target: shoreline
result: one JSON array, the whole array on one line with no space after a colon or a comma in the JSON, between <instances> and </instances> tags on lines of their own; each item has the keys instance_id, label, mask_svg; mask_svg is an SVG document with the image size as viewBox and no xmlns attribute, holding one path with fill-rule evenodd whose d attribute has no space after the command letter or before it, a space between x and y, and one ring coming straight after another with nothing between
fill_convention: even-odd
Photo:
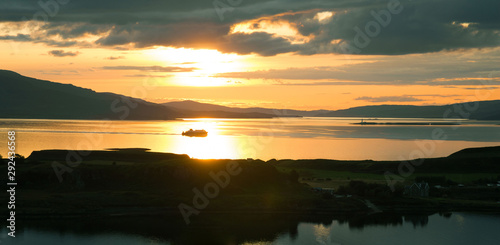
<instances>
[{"instance_id":1,"label":"shoreline","mask_svg":"<svg viewBox=\"0 0 500 245\"><path fill-rule=\"evenodd\" d=\"M350 124L357 125L393 125L412 126L459 126L463 124L455 123L449 123L437 122L417 123L416 122L412 123L408 123L398 122L400 123L392 122L384 122L380 123L376 122L361 122L357 123L352 123Z\"/></svg>"},{"instance_id":2,"label":"shoreline","mask_svg":"<svg viewBox=\"0 0 500 245\"><path fill-rule=\"evenodd\" d=\"M295 210L270 210L252 209L204 210L202 215L285 215L290 217L313 216L352 216L394 215L416 215L442 213L472 213L490 215L500 215L500 205L488 208L473 206L466 207L462 206L459 208L450 206L430 207L402 207L396 208L392 207L391 210L387 210L379 212L371 212L364 210L315 209ZM67 219L84 218L103 218L107 217L111 218L118 217L145 217L168 216L179 218L179 211L177 208L159 207L133 207L131 208L119 208L122 210L116 210L116 208L106 209L97 211L66 213L27 213L21 210L17 215L17 219L30 220L35 220L51 218ZM384 209L388 207L380 207Z\"/></svg>"}]
</instances>

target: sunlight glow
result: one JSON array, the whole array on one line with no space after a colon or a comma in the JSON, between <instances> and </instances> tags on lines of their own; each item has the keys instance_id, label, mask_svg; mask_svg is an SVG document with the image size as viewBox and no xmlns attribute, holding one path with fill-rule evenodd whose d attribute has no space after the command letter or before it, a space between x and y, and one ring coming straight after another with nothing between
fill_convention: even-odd
<instances>
[{"instance_id":1,"label":"sunlight glow","mask_svg":"<svg viewBox=\"0 0 500 245\"><path fill-rule=\"evenodd\" d=\"M316 242L317 242L320 244L326 244L331 243L330 235L331 231L331 226L325 226L322 224L318 224L313 226L315 238L316 238Z\"/></svg>"},{"instance_id":2,"label":"sunlight glow","mask_svg":"<svg viewBox=\"0 0 500 245\"><path fill-rule=\"evenodd\" d=\"M453 20L452 25L459 25L463 27L464 29L470 27L468 26L472 25L477 23L469 22L458 22L454 21Z\"/></svg>"},{"instance_id":3,"label":"sunlight glow","mask_svg":"<svg viewBox=\"0 0 500 245\"><path fill-rule=\"evenodd\" d=\"M230 137L221 135L222 131L219 126L219 121L212 119L194 119L190 120L187 118L184 131L191 129L204 129L209 132L207 137L192 137L180 136L181 138L177 141L174 152L183 152L193 158L204 159L235 159L239 158L237 149L238 141L237 137Z\"/></svg>"},{"instance_id":4,"label":"sunlight glow","mask_svg":"<svg viewBox=\"0 0 500 245\"><path fill-rule=\"evenodd\" d=\"M0 23L0 36L16 36L18 39L26 41L32 39L49 40L53 42L75 42L87 45L87 47L91 47L96 41L104 36L106 36L112 31L110 30L96 34L85 33L79 36L71 37L64 37L57 33L57 32L51 33L52 29L46 29L46 22L42 21L32 20L26 20L28 21L12 22L4 22ZM62 25L57 27L58 32L63 33L66 32L70 32L74 29L84 27L86 24L80 23L78 24L74 24L70 26L66 26Z\"/></svg>"},{"instance_id":5,"label":"sunlight glow","mask_svg":"<svg viewBox=\"0 0 500 245\"><path fill-rule=\"evenodd\" d=\"M170 65L188 68L196 68L193 72L176 73L172 79L175 84L181 86L224 86L233 84L232 81L228 81L228 79L212 77L218 73L243 71L241 70L244 66L243 57L236 54L225 54L216 50L202 49L170 48L158 47L157 48L145 51L146 54L152 56L155 60L159 60L165 62Z\"/></svg>"},{"instance_id":6,"label":"sunlight glow","mask_svg":"<svg viewBox=\"0 0 500 245\"><path fill-rule=\"evenodd\" d=\"M23 22L4 22L0 23L0 35L10 35L15 36L19 34L22 35L28 35L32 34L33 30L39 30L42 25L41 23L34 21L25 21Z\"/></svg>"},{"instance_id":7,"label":"sunlight glow","mask_svg":"<svg viewBox=\"0 0 500 245\"><path fill-rule=\"evenodd\" d=\"M262 19L256 20L242 22L232 26L230 33L245 33L264 32L288 39L293 44L302 44L308 42L311 38L303 36L299 33L297 29L291 26L289 22L282 20L275 20Z\"/></svg>"},{"instance_id":8,"label":"sunlight glow","mask_svg":"<svg viewBox=\"0 0 500 245\"><path fill-rule=\"evenodd\" d=\"M323 23L327 22L334 14L334 12L326 11L324 12L320 12L316 14L315 19L316 19L320 22Z\"/></svg>"},{"instance_id":9,"label":"sunlight glow","mask_svg":"<svg viewBox=\"0 0 500 245\"><path fill-rule=\"evenodd\" d=\"M241 22L236 24L231 27L230 33L246 33L265 32L277 36L288 39L292 44L302 44L306 43L310 41L312 36L305 36L299 33L297 26L292 24L285 19L279 18L286 15L292 15L296 14L310 12L305 10L304 12L290 13L282 14L271 16L262 17L257 19ZM323 24L327 23L335 13L330 11L322 11L324 12L319 12L314 15L313 19Z\"/></svg>"}]
</instances>

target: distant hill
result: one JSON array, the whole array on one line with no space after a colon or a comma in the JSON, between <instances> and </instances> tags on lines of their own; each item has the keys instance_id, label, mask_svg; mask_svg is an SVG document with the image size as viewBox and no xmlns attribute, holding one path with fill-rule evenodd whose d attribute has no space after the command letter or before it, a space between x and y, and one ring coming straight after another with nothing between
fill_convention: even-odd
<instances>
[{"instance_id":1,"label":"distant hill","mask_svg":"<svg viewBox=\"0 0 500 245\"><path fill-rule=\"evenodd\" d=\"M234 112L238 109L224 106L217 105L205 103L202 103L189 100L184 100L186 101L181 101L169 102L162 104L169 107L176 108L181 110L200 111L223 111Z\"/></svg>"},{"instance_id":2,"label":"distant hill","mask_svg":"<svg viewBox=\"0 0 500 245\"><path fill-rule=\"evenodd\" d=\"M256 113L268 115L283 117L293 117L297 116L310 117L315 116L319 114L329 112L328 110L316 110L312 111L294 110L273 109L256 107L248 108L229 107L205 103L202 103L189 100L183 101L167 102L162 105L183 110L188 110L202 112L218 111L221 112L244 113Z\"/></svg>"},{"instance_id":3,"label":"distant hill","mask_svg":"<svg viewBox=\"0 0 500 245\"><path fill-rule=\"evenodd\" d=\"M163 105L178 111L183 114L183 117L193 117L222 118L268 118L277 117L270 111L257 111L259 110L254 111L217 105L186 100L187 101L182 101L170 102L162 104Z\"/></svg>"},{"instance_id":4,"label":"distant hill","mask_svg":"<svg viewBox=\"0 0 500 245\"><path fill-rule=\"evenodd\" d=\"M175 111L169 108L142 100L111 93L98 93L92 90L78 87L68 84L63 84L26 77L14 72L5 70L0 70L0 102L3 105L0 108L0 118L7 118L57 119L115 119L138 120L158 120L175 119ZM133 106L128 105L129 102Z\"/></svg>"},{"instance_id":5,"label":"distant hill","mask_svg":"<svg viewBox=\"0 0 500 245\"><path fill-rule=\"evenodd\" d=\"M238 113L238 112L216 111L195 111L183 110L179 110L176 108L171 108L178 111L179 118L271 118L276 117L275 115L262 113L252 112L245 113L245 112Z\"/></svg>"},{"instance_id":6,"label":"distant hill","mask_svg":"<svg viewBox=\"0 0 500 245\"><path fill-rule=\"evenodd\" d=\"M319 117L374 117L397 118L456 118L484 120L500 120L500 100L493 101L485 101L466 103L462 103L439 106L423 106L401 105L380 105L356 107L343 110L331 111L326 113L315 115Z\"/></svg>"},{"instance_id":7,"label":"distant hill","mask_svg":"<svg viewBox=\"0 0 500 245\"><path fill-rule=\"evenodd\" d=\"M484 101L478 102L479 107L475 110L466 110L475 104L471 103L463 103L440 106L424 106L402 105L383 105L365 106L333 111L325 110L304 111L298 110L290 110L259 108L243 108L229 107L186 100L187 101L181 101L164 103L163 105L173 108L202 112L214 111L240 113L260 113L273 115L288 116L321 117L369 117L392 118L459 118L463 119L468 118L482 120L500 120L500 100L492 101Z\"/></svg>"}]
</instances>

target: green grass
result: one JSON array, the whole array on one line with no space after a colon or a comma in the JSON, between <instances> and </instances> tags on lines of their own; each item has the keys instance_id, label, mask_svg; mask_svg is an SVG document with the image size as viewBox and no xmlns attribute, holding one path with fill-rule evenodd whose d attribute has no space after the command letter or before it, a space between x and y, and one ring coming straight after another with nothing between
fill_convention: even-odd
<instances>
[{"instance_id":1,"label":"green grass","mask_svg":"<svg viewBox=\"0 0 500 245\"><path fill-rule=\"evenodd\" d=\"M320 178L324 179L329 178L333 180L385 180L384 176L382 175L366 173L361 173L345 171L336 171L324 170L314 169L298 168L294 170L296 170L299 174L300 178ZM282 167L277 167L279 171L287 173L294 169Z\"/></svg>"},{"instance_id":2,"label":"green grass","mask_svg":"<svg viewBox=\"0 0 500 245\"><path fill-rule=\"evenodd\" d=\"M113 161L107 161L93 160L91 161L86 161L81 163L84 165L102 165L106 166L113 165ZM139 163L132 162L116 161L114 162L116 166L133 165L137 164Z\"/></svg>"},{"instance_id":3,"label":"green grass","mask_svg":"<svg viewBox=\"0 0 500 245\"><path fill-rule=\"evenodd\" d=\"M409 178L414 179L418 177L439 177L443 176L448 179L455 182L462 184L469 184L480 179L495 179L500 175L497 173L469 173L465 174L457 173L418 173L413 175Z\"/></svg>"},{"instance_id":4,"label":"green grass","mask_svg":"<svg viewBox=\"0 0 500 245\"><path fill-rule=\"evenodd\" d=\"M344 171L335 171L314 169L298 168L276 167L281 172L288 173L293 170L297 171L299 174L299 182L306 183L312 187L333 188L338 188L339 186L346 185L352 180L360 180L371 183L375 183L384 184L386 181L384 176L376 174L354 172Z\"/></svg>"},{"instance_id":5,"label":"green grass","mask_svg":"<svg viewBox=\"0 0 500 245\"><path fill-rule=\"evenodd\" d=\"M280 172L287 173L295 169L299 174L299 180L312 186L312 187L337 188L342 185L347 185L352 180L359 180L371 183L377 183L382 184L386 182L385 176L381 174L364 173L344 171L335 171L315 169L280 167L276 167ZM470 184L480 179L495 179L500 175L497 173L416 173L405 179L405 184L413 183L417 177L441 177L443 176L448 179L457 183L464 184ZM331 180L326 180L328 178Z\"/></svg>"},{"instance_id":6,"label":"green grass","mask_svg":"<svg viewBox=\"0 0 500 245\"><path fill-rule=\"evenodd\" d=\"M324 179L329 178L333 180L353 180L374 181L378 181L385 180L385 176L381 174L361 173L357 172L341 171L335 171L315 169L279 167L278 167L276 168L281 172L288 173L294 169L299 173L300 179L305 178L309 178ZM410 176L411 177L405 178L409 181L413 181L417 177L444 177L450 180L458 183L462 183L466 184L471 183L480 179L492 179L496 180L500 173L415 173Z\"/></svg>"}]
</instances>

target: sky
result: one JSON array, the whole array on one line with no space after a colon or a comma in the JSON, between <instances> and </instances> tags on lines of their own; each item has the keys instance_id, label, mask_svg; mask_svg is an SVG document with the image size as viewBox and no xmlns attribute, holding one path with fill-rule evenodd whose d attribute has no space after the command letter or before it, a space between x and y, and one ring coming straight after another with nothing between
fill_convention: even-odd
<instances>
[{"instance_id":1,"label":"sky","mask_svg":"<svg viewBox=\"0 0 500 245\"><path fill-rule=\"evenodd\" d=\"M500 0L272 0L192 0L184 1L156 0L142 1L122 0L118 1L88 0L1 0L0 5L0 69L11 70L26 76L93 89L98 92L112 92L140 98L157 103L182 100L192 100L229 106L248 107L255 106L294 109L342 109L356 106L388 104L437 105L471 101L500 99Z\"/></svg>"}]
</instances>

